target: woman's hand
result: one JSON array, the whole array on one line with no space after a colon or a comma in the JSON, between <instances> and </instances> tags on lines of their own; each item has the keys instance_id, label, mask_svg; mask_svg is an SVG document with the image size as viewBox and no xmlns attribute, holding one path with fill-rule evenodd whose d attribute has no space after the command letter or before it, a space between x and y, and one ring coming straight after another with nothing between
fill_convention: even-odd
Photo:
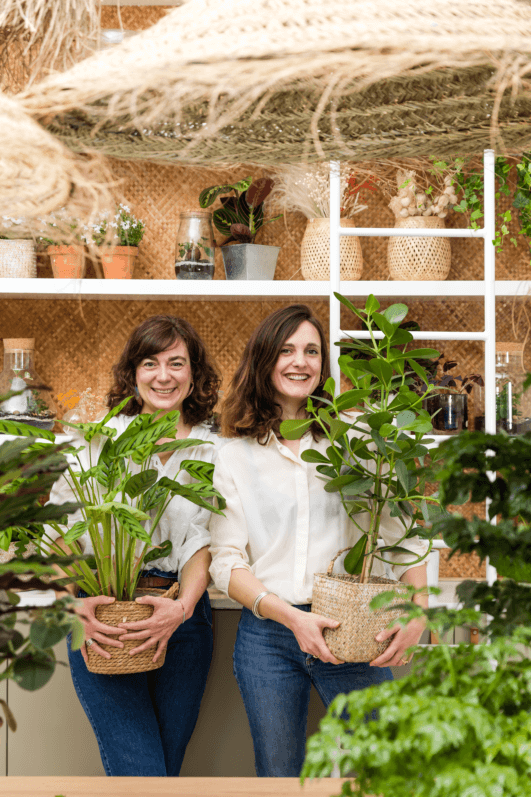
<instances>
[{"instance_id":1,"label":"woman's hand","mask_svg":"<svg viewBox=\"0 0 531 797\"><path fill-rule=\"evenodd\" d=\"M309 654L322 661L334 664L340 664L344 662L337 659L330 651L323 637L323 628L336 628L341 624L337 621L311 612L305 612L297 609L296 619L289 626L296 638L300 648L303 652Z\"/></svg>"},{"instance_id":2,"label":"woman's hand","mask_svg":"<svg viewBox=\"0 0 531 797\"><path fill-rule=\"evenodd\" d=\"M146 640L144 643L132 649L130 655L137 654L157 644L157 649L152 662L157 660L166 646L170 637L183 621L183 608L180 600L175 601L164 597L144 596L135 600L139 603L154 605L154 611L152 615L144 620L121 623L118 623L123 634L118 638L123 641L133 639ZM124 628L128 633L123 633Z\"/></svg>"},{"instance_id":3,"label":"woman's hand","mask_svg":"<svg viewBox=\"0 0 531 797\"><path fill-rule=\"evenodd\" d=\"M423 618L418 618L410 621L406 626L396 625L389 629L384 629L375 636L376 641L381 642L392 637L394 637L389 646L379 657L370 662L370 666L384 667L385 666L401 666L407 664L409 660L407 653L408 648L417 644L425 628L425 622Z\"/></svg>"},{"instance_id":4,"label":"woman's hand","mask_svg":"<svg viewBox=\"0 0 531 797\"><path fill-rule=\"evenodd\" d=\"M107 636L107 634L113 634L117 635L121 633L121 628L109 626L97 620L95 613L95 607L100 604L109 604L115 601L115 598L108 596L94 596L80 599L81 605L73 609L80 617L83 623L85 631L85 640L89 639L93 639L92 650L99 655L107 659L111 658L111 654L101 648L98 642L111 646L119 648L124 648L123 642ZM86 664L87 660L86 642L84 642L80 649Z\"/></svg>"}]
</instances>

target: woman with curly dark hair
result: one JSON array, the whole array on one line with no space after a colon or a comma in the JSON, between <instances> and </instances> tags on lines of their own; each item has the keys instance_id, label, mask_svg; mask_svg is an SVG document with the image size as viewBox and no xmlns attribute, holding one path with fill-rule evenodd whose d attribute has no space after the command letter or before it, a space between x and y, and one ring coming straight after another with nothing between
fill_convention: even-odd
<instances>
[{"instance_id":1,"label":"woman with curly dark hair","mask_svg":"<svg viewBox=\"0 0 531 797\"><path fill-rule=\"evenodd\" d=\"M114 600L105 596L87 597L81 592L83 607L78 611L84 624L86 644L103 657L111 657L100 644L123 647L123 640L134 639L138 642L131 655L152 648L155 660L166 646L166 657L162 668L147 672L114 676L90 673L85 665L86 649L69 652L72 679L80 701L95 732L106 774L113 776L177 776L197 718L212 655L212 616L207 592L210 558L209 511L175 495L168 505L153 536L153 543L158 546L168 540L173 544L170 554L150 562L139 582L140 587L167 589L177 579L181 582L178 601L151 595L139 599L154 606L154 613L144 621L120 623L121 628L113 628L98 622L94 612L96 605ZM167 315L150 317L134 330L113 370L114 381L107 398L108 408L115 408L126 396L134 396L122 413L107 422L121 435L138 414L180 411L175 439L191 438L205 442L190 448L160 453L152 458L150 465L160 476L188 483L193 479L179 466L184 458L213 462L218 445L218 436L211 431L212 412L216 403L220 380L202 341L191 325L183 319ZM52 489L51 501L60 504L72 498L65 480L61 478ZM80 537L85 553L91 553L90 542Z\"/></svg>"}]
</instances>

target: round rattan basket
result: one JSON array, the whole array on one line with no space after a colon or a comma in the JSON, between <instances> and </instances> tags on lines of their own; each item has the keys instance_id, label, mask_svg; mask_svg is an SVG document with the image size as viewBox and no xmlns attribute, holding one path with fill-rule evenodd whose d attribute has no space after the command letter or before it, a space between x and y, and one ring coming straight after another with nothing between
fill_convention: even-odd
<instances>
[{"instance_id":1,"label":"round rattan basket","mask_svg":"<svg viewBox=\"0 0 531 797\"><path fill-rule=\"evenodd\" d=\"M24 239L0 239L0 278L37 278L35 247L32 240Z\"/></svg>"},{"instance_id":2,"label":"round rattan basket","mask_svg":"<svg viewBox=\"0 0 531 797\"><path fill-rule=\"evenodd\" d=\"M451 259L450 239L445 238L394 237L389 239L388 250L388 264L390 276L394 280L446 280L450 271ZM400 219L396 222L395 227L404 228L415 228L438 229L444 228L444 220L438 217L411 216L404 219Z\"/></svg>"},{"instance_id":3,"label":"round rattan basket","mask_svg":"<svg viewBox=\"0 0 531 797\"><path fill-rule=\"evenodd\" d=\"M106 659L94 651L91 646L87 646L87 652L88 656L87 667L90 672L101 674L113 675L143 672L158 669L164 664L166 650L165 648L155 663L152 661L157 647L152 647L131 657L128 652L141 644L143 640L125 640L123 648L116 648L105 644L101 644L102 649L108 651L111 655L111 659ZM115 601L115 603L98 605L95 610L96 617L100 622L113 626L121 622L134 622L145 619L153 614L154 608L151 604L143 604L132 601ZM179 585L177 581L169 590L160 592L160 596L173 599L178 595ZM138 590L143 594L157 594L157 590Z\"/></svg>"},{"instance_id":4,"label":"round rattan basket","mask_svg":"<svg viewBox=\"0 0 531 797\"><path fill-rule=\"evenodd\" d=\"M390 643L390 639L380 643L375 641L375 636L401 614L401 610L385 608L373 611L369 608L370 600L380 593L391 590L399 591L403 588L399 581L378 577L371 577L366 584L359 584L360 576L345 574L333 575L334 561L347 549L340 550L330 564L326 574L318 573L314 575L313 593L311 611L326 617L340 621L341 625L336 629L324 629L324 637L327 645L334 656L344 662L370 662L383 653ZM400 603L401 599L395 598L393 604Z\"/></svg>"},{"instance_id":5,"label":"round rattan basket","mask_svg":"<svg viewBox=\"0 0 531 797\"><path fill-rule=\"evenodd\" d=\"M301 271L305 280L328 280L330 272L330 218L309 219L301 243ZM340 275L343 280L356 280L361 278L363 263L361 245L358 237L340 237ZM356 227L353 219L341 218L341 227Z\"/></svg>"}]
</instances>

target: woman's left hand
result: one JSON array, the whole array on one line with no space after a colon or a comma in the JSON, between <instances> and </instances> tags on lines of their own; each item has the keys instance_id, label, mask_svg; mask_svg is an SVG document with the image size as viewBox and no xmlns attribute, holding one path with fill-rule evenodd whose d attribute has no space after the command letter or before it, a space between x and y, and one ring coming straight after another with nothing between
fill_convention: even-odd
<instances>
[{"instance_id":1,"label":"woman's left hand","mask_svg":"<svg viewBox=\"0 0 531 797\"><path fill-rule=\"evenodd\" d=\"M384 667L385 666L403 666L409 662L409 657L406 652L410 647L417 644L425 628L425 622L423 618L411 620L406 626L396 625L389 629L384 629L375 636L376 641L381 642L394 636L389 646L384 652L370 663L370 666Z\"/></svg>"},{"instance_id":2,"label":"woman's left hand","mask_svg":"<svg viewBox=\"0 0 531 797\"><path fill-rule=\"evenodd\" d=\"M130 655L141 652L157 644L157 649L153 661L157 660L166 646L171 636L183 621L183 609L181 601L162 597L144 596L135 600L139 603L154 605L154 611L152 615L144 620L118 623L117 626L128 630L118 638L122 641L134 639L147 641L131 650Z\"/></svg>"}]
</instances>

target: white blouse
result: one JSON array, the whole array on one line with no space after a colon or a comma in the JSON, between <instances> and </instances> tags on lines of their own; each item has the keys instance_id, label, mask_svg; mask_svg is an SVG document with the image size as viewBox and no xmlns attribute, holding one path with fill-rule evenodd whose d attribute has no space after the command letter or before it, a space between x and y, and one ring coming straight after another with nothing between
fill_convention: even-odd
<instances>
[{"instance_id":1,"label":"white blouse","mask_svg":"<svg viewBox=\"0 0 531 797\"><path fill-rule=\"evenodd\" d=\"M152 540L155 546L169 539L172 543L172 550L169 555L149 562L148 567L171 573L181 573L183 566L199 549L210 545L211 539L208 529L211 513L206 509L199 507L181 496L175 496L170 502L153 535ZM158 478L166 477L188 485L194 481L185 470L178 473L182 461L186 459L202 460L213 464L221 441L218 435L212 433L207 422L192 427L189 437L206 441L203 445L174 451L164 465L156 454L149 465L158 471ZM63 475L52 488L49 501L57 505L69 501L77 501ZM121 435L136 416L117 415L106 424L117 429L117 436ZM92 464L96 464L102 447L107 438L99 436L91 442ZM88 533L77 539L85 554L92 554L93 550ZM81 509L67 517L69 527L82 518ZM89 467L88 453L86 449L78 454L85 468ZM129 461L130 472L134 474L140 471L141 466ZM56 539L59 535L48 526L46 530L50 539ZM75 438L73 442L76 446L87 445L82 438L80 442ZM150 520L145 523L146 530L150 531ZM74 470L77 463L71 460ZM102 488L96 484L96 488L101 492Z\"/></svg>"},{"instance_id":2,"label":"white blouse","mask_svg":"<svg viewBox=\"0 0 531 797\"><path fill-rule=\"evenodd\" d=\"M308 431L301 439L298 457L271 432L267 444L261 445L253 438L239 438L227 441L218 453L213 484L226 499L225 517L213 514L210 522L212 563L209 571L217 587L227 594L232 570L240 568L250 570L267 588L292 605L311 603L314 572L325 572L330 562L340 549L354 545L361 535L343 508L338 494L324 491L324 481L316 470L316 464L304 462L299 456L304 450L311 448L325 453L329 443L326 437L316 441ZM401 546L410 550L414 554L386 553L385 558L393 561L393 574L397 579L414 564L406 564L427 552L427 543L415 537L401 542ZM403 525L384 510L380 534L386 545L395 544L403 535ZM386 567L382 561L375 559L372 571L373 575L386 576ZM368 530L369 514L361 514L358 519L359 525ZM344 554L336 563L336 572L340 572Z\"/></svg>"}]
</instances>

